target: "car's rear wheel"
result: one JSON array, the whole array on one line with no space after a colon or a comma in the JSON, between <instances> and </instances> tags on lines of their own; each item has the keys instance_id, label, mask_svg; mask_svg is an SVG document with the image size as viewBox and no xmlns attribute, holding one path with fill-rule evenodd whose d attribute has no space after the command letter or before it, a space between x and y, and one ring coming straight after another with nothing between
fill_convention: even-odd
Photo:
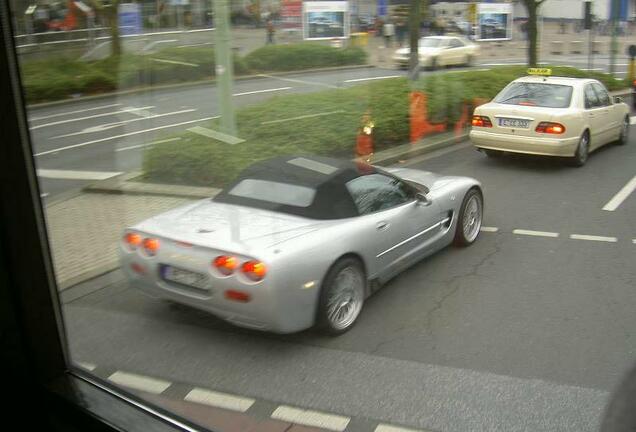
<instances>
[{"instance_id":1,"label":"car's rear wheel","mask_svg":"<svg viewBox=\"0 0 636 432\"><path fill-rule=\"evenodd\" d=\"M465 62L465 66L471 66L473 63L473 56L471 55L467 55Z\"/></svg>"},{"instance_id":2,"label":"car's rear wheel","mask_svg":"<svg viewBox=\"0 0 636 432\"><path fill-rule=\"evenodd\" d=\"M570 161L572 166L578 167L582 167L587 161L589 154L589 141L590 143L589 133L586 131L581 137L576 152L574 156Z\"/></svg>"},{"instance_id":3,"label":"car's rear wheel","mask_svg":"<svg viewBox=\"0 0 636 432\"><path fill-rule=\"evenodd\" d=\"M621 126L621 130L619 138L617 142L620 145L626 145L629 139L629 132L630 122L629 117L625 117Z\"/></svg>"},{"instance_id":4,"label":"car's rear wheel","mask_svg":"<svg viewBox=\"0 0 636 432\"><path fill-rule=\"evenodd\" d=\"M473 188L467 192L463 200L459 213L454 240L454 243L459 246L468 246L474 243L479 235L483 217L483 197L479 189Z\"/></svg>"},{"instance_id":5,"label":"car's rear wheel","mask_svg":"<svg viewBox=\"0 0 636 432\"><path fill-rule=\"evenodd\" d=\"M319 327L328 333L335 335L343 333L350 329L356 321L364 304L366 281L366 276L361 263L356 259L349 256L336 262L328 272L323 284L319 302L317 321Z\"/></svg>"},{"instance_id":6,"label":"car's rear wheel","mask_svg":"<svg viewBox=\"0 0 636 432\"><path fill-rule=\"evenodd\" d=\"M502 156L503 154L503 152L498 150L486 149L484 149L484 152L488 157L493 158L497 158Z\"/></svg>"}]
</instances>

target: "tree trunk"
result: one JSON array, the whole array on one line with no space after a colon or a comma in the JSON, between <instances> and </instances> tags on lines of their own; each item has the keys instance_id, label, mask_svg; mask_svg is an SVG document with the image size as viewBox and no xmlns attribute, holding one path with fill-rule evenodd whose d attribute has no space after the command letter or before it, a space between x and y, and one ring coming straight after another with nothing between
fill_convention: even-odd
<instances>
[{"instance_id":1,"label":"tree trunk","mask_svg":"<svg viewBox=\"0 0 636 432\"><path fill-rule=\"evenodd\" d=\"M526 0L526 5L528 12L527 32L528 40L528 67L536 67L538 63L537 41L538 37L537 24L537 6L534 0Z\"/></svg>"},{"instance_id":2,"label":"tree trunk","mask_svg":"<svg viewBox=\"0 0 636 432\"><path fill-rule=\"evenodd\" d=\"M409 28L409 44L410 48L409 69L409 78L412 80L417 80L419 76L419 59L418 50L420 34L421 13L420 8L421 0L411 0L410 3Z\"/></svg>"}]
</instances>

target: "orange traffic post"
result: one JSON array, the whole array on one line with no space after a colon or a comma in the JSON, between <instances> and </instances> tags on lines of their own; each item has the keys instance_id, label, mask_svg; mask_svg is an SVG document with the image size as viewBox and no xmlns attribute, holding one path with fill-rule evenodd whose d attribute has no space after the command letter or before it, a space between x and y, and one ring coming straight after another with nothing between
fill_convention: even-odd
<instances>
[{"instance_id":1,"label":"orange traffic post","mask_svg":"<svg viewBox=\"0 0 636 432\"><path fill-rule=\"evenodd\" d=\"M373 139L373 135L374 123L369 112L366 112L363 116L356 138L356 156L369 163L374 152Z\"/></svg>"}]
</instances>

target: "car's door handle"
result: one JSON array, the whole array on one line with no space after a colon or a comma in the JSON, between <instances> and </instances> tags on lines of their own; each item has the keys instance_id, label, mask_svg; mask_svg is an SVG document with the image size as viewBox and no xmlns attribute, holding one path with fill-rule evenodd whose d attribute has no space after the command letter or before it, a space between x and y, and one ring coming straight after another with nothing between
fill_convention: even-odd
<instances>
[{"instance_id":1,"label":"car's door handle","mask_svg":"<svg viewBox=\"0 0 636 432\"><path fill-rule=\"evenodd\" d=\"M376 229L380 231L383 230L387 229L389 227L389 223L385 221L380 221L382 222L378 222L376 226Z\"/></svg>"}]
</instances>

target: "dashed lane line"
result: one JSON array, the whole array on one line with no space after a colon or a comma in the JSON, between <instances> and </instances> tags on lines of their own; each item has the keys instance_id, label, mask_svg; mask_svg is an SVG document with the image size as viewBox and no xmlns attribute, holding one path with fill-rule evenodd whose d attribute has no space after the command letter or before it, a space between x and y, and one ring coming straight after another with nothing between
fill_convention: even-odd
<instances>
[{"instance_id":1,"label":"dashed lane line","mask_svg":"<svg viewBox=\"0 0 636 432\"><path fill-rule=\"evenodd\" d=\"M636 123L636 116L631 116L630 119L630 125L635 125Z\"/></svg>"},{"instance_id":2,"label":"dashed lane line","mask_svg":"<svg viewBox=\"0 0 636 432\"><path fill-rule=\"evenodd\" d=\"M81 121L97 118L116 115L121 114L135 114L135 111L155 108L155 106L146 106L144 107L139 107L137 108L133 107L110 112L97 114L89 116L82 117L63 120L53 122L39 125L31 127L30 130L36 130L41 128Z\"/></svg>"},{"instance_id":3,"label":"dashed lane line","mask_svg":"<svg viewBox=\"0 0 636 432\"><path fill-rule=\"evenodd\" d=\"M573 234L569 236L571 239L580 240L596 241L601 242L609 242L613 243L617 242L617 238L615 237L611 237L601 236L589 235Z\"/></svg>"},{"instance_id":4,"label":"dashed lane line","mask_svg":"<svg viewBox=\"0 0 636 432\"><path fill-rule=\"evenodd\" d=\"M554 238L559 237L559 233L553 232L539 231L520 229L513 229L513 234L532 236L547 237L549 237Z\"/></svg>"},{"instance_id":5,"label":"dashed lane line","mask_svg":"<svg viewBox=\"0 0 636 432\"><path fill-rule=\"evenodd\" d=\"M119 103L104 105L96 107L88 108L80 110L63 112L44 116L37 117L33 117L29 118L29 121L38 121L43 120L75 114L104 109L111 108L123 105Z\"/></svg>"},{"instance_id":6,"label":"dashed lane line","mask_svg":"<svg viewBox=\"0 0 636 432\"><path fill-rule=\"evenodd\" d=\"M391 79L396 78L400 78L403 76L401 75L389 75L389 76L369 77L365 78L361 78L345 80L344 82L346 83L359 82L375 80Z\"/></svg>"},{"instance_id":7,"label":"dashed lane line","mask_svg":"<svg viewBox=\"0 0 636 432\"><path fill-rule=\"evenodd\" d=\"M313 86L317 86L335 89L340 88L334 85L318 82L303 80L284 77L280 77L264 74L260 74L259 76L272 79L300 84Z\"/></svg>"},{"instance_id":8,"label":"dashed lane line","mask_svg":"<svg viewBox=\"0 0 636 432\"><path fill-rule=\"evenodd\" d=\"M122 147L115 150L115 152L118 152L130 150L141 148L150 147L157 144L165 143L170 142L179 141L183 138L179 137L172 137L174 138L170 138L151 142L137 145Z\"/></svg>"},{"instance_id":9,"label":"dashed lane line","mask_svg":"<svg viewBox=\"0 0 636 432\"><path fill-rule=\"evenodd\" d=\"M77 148L108 141L127 137L159 130L181 126L183 125L206 121L217 118L219 116L210 116L212 117L207 117L174 124L165 125L147 129L141 130L119 135L112 136L104 138L58 148L34 154L35 157L43 156Z\"/></svg>"},{"instance_id":10,"label":"dashed lane line","mask_svg":"<svg viewBox=\"0 0 636 432\"><path fill-rule=\"evenodd\" d=\"M288 90L293 88L291 87L282 87L280 88L275 88L259 90L237 93L233 94L235 97L248 95L266 93L279 91L283 91Z\"/></svg>"},{"instance_id":11,"label":"dashed lane line","mask_svg":"<svg viewBox=\"0 0 636 432\"><path fill-rule=\"evenodd\" d=\"M482 226L480 229L480 231L485 232L489 232L494 233L498 232L499 228L497 227Z\"/></svg>"},{"instance_id":12,"label":"dashed lane line","mask_svg":"<svg viewBox=\"0 0 636 432\"><path fill-rule=\"evenodd\" d=\"M154 394L160 394L170 387L172 383L167 381L127 372L118 371L109 376L108 380L116 384L134 389L143 391Z\"/></svg>"},{"instance_id":13,"label":"dashed lane line","mask_svg":"<svg viewBox=\"0 0 636 432\"><path fill-rule=\"evenodd\" d=\"M244 412L248 410L255 402L255 400L250 398L240 397L224 393L198 388L194 388L185 396L184 400L191 402L194 402L206 405L235 411Z\"/></svg>"},{"instance_id":14,"label":"dashed lane line","mask_svg":"<svg viewBox=\"0 0 636 432\"><path fill-rule=\"evenodd\" d=\"M192 67L199 67L200 65L198 64L186 62L178 61L163 59L155 58L151 58L152 61L163 63L174 64L187 66Z\"/></svg>"},{"instance_id":15,"label":"dashed lane line","mask_svg":"<svg viewBox=\"0 0 636 432\"><path fill-rule=\"evenodd\" d=\"M421 430L399 427L387 424L381 423L375 428L374 432L426 432L426 431L419 429Z\"/></svg>"},{"instance_id":16,"label":"dashed lane line","mask_svg":"<svg viewBox=\"0 0 636 432\"><path fill-rule=\"evenodd\" d=\"M285 405L281 405L271 414L271 418L293 423L309 426L322 428L338 432L344 431L350 421L349 417L309 410L305 410Z\"/></svg>"}]
</instances>

